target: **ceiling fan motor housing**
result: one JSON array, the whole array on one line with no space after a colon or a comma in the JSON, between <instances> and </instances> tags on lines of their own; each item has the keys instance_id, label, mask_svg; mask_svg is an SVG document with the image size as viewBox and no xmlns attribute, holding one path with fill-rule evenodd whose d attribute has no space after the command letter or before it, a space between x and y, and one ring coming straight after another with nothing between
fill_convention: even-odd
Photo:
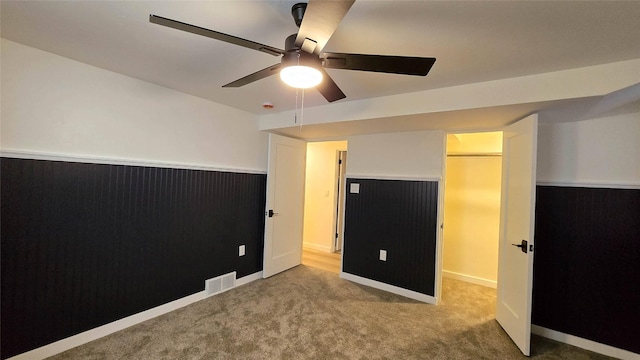
<instances>
[{"instance_id":1,"label":"ceiling fan motor housing","mask_svg":"<svg viewBox=\"0 0 640 360\"><path fill-rule=\"evenodd\" d=\"M302 50L294 44L295 42L297 34L292 34L286 38L285 43L285 53L282 58L281 63L284 66L291 66L295 65L308 66L316 68L322 68L322 61L317 55L308 53Z\"/></svg>"}]
</instances>

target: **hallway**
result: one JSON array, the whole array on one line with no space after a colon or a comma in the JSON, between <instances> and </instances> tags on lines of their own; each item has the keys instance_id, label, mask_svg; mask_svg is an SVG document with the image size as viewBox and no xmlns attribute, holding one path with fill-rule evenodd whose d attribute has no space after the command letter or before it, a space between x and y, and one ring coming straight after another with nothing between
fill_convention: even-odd
<instances>
[{"instance_id":1,"label":"hallway","mask_svg":"<svg viewBox=\"0 0 640 360\"><path fill-rule=\"evenodd\" d=\"M326 252L305 248L303 248L302 260L302 264L307 266L312 267L331 272L335 274L339 274L341 265L341 253L332 253Z\"/></svg>"}]
</instances>

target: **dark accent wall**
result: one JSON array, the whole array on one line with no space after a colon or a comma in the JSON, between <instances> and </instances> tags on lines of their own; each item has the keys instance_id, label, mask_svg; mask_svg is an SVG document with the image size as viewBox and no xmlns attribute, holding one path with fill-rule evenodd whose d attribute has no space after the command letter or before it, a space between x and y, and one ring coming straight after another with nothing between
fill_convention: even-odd
<instances>
[{"instance_id":1,"label":"dark accent wall","mask_svg":"<svg viewBox=\"0 0 640 360\"><path fill-rule=\"evenodd\" d=\"M344 272L429 295L434 296L437 221L438 183L433 181L378 180L350 178L347 181L346 194L345 231L343 266ZM379 261L379 253L381 249L387 250L387 261ZM359 193L350 193L350 186L355 183L360 184Z\"/></svg>"},{"instance_id":2,"label":"dark accent wall","mask_svg":"<svg viewBox=\"0 0 640 360\"><path fill-rule=\"evenodd\" d=\"M640 322L640 190L543 186L537 186L534 265L534 278L532 322L540 326L630 351L640 353L638 326Z\"/></svg>"},{"instance_id":3,"label":"dark accent wall","mask_svg":"<svg viewBox=\"0 0 640 360\"><path fill-rule=\"evenodd\" d=\"M239 278L262 270L266 175L150 167L79 163L1 158L1 323L2 359L18 354L203 290L205 279L236 271ZM246 255L238 258L238 247L246 244Z\"/></svg>"}]
</instances>

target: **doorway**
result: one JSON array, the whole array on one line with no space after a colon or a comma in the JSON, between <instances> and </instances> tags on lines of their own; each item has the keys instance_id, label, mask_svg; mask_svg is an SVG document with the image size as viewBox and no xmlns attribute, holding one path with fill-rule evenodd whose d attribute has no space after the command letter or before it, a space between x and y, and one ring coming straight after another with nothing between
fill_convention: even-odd
<instances>
[{"instance_id":1,"label":"doorway","mask_svg":"<svg viewBox=\"0 0 640 360\"><path fill-rule=\"evenodd\" d=\"M308 266L317 267L334 273L339 274L341 266L341 256L344 209L344 194L347 147L347 141L329 141L325 142L308 142L307 147L307 157L306 168L302 263Z\"/></svg>"},{"instance_id":2,"label":"doorway","mask_svg":"<svg viewBox=\"0 0 640 360\"><path fill-rule=\"evenodd\" d=\"M482 133L447 134L444 205L444 218L442 276L493 288L497 288L498 256L500 222L502 159L502 132L486 132Z\"/></svg>"}]
</instances>

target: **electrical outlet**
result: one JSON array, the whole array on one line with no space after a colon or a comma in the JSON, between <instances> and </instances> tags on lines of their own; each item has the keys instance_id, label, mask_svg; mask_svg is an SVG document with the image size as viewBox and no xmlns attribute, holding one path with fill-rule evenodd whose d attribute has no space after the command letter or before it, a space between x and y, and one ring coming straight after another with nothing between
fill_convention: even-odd
<instances>
[{"instance_id":1,"label":"electrical outlet","mask_svg":"<svg viewBox=\"0 0 640 360\"><path fill-rule=\"evenodd\" d=\"M385 250L380 250L379 259L382 261L386 261L387 259L387 251Z\"/></svg>"},{"instance_id":2,"label":"electrical outlet","mask_svg":"<svg viewBox=\"0 0 640 360\"><path fill-rule=\"evenodd\" d=\"M239 256L244 256L245 254L245 245L240 245L239 248Z\"/></svg>"}]
</instances>

